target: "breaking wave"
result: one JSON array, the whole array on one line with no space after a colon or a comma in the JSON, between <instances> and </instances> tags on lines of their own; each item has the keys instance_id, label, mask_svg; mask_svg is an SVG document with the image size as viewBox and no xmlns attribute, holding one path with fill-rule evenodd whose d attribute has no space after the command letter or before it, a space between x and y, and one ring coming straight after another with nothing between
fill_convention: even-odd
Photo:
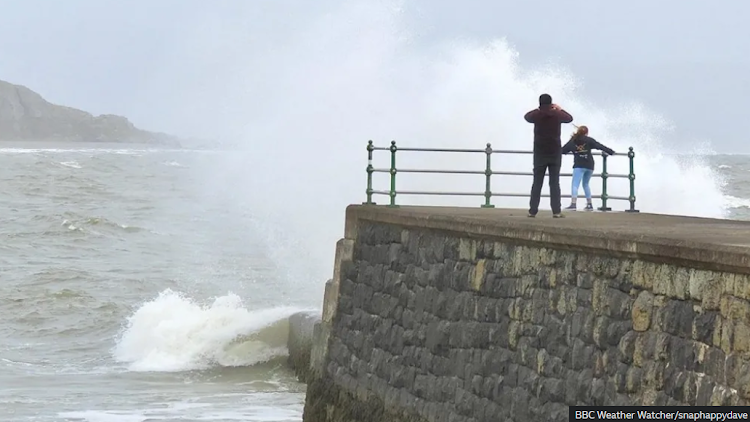
<instances>
[{"instance_id":1,"label":"breaking wave","mask_svg":"<svg viewBox=\"0 0 750 422\"><path fill-rule=\"evenodd\" d=\"M250 310L244 306L240 297L232 293L216 298L211 303L203 304L167 288L154 299L145 303L130 316L114 350L114 358L119 362L128 364L128 369L132 371L170 372L207 369L217 367L251 366L264 363L287 354L288 317L301 309L282 307L258 310Z\"/></svg>"}]
</instances>

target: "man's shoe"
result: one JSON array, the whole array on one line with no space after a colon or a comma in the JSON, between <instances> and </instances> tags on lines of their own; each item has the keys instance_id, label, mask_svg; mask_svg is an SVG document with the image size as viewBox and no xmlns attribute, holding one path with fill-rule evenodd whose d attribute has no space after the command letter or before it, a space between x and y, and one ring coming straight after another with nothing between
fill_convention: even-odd
<instances>
[{"instance_id":1,"label":"man's shoe","mask_svg":"<svg viewBox=\"0 0 750 422\"><path fill-rule=\"evenodd\" d=\"M557 213L559 214L553 214L553 218L565 218L565 216L561 213Z\"/></svg>"},{"instance_id":2,"label":"man's shoe","mask_svg":"<svg viewBox=\"0 0 750 422\"><path fill-rule=\"evenodd\" d=\"M583 209L586 211L593 211L593 205L591 204L587 204L585 208Z\"/></svg>"},{"instance_id":3,"label":"man's shoe","mask_svg":"<svg viewBox=\"0 0 750 422\"><path fill-rule=\"evenodd\" d=\"M570 204L569 206L564 209L566 210L576 210L577 208L576 204Z\"/></svg>"}]
</instances>

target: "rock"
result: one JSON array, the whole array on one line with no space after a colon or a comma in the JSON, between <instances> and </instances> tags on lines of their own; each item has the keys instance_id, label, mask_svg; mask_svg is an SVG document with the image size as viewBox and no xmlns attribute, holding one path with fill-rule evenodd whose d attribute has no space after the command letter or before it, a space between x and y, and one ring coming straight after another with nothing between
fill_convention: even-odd
<instances>
[{"instance_id":1,"label":"rock","mask_svg":"<svg viewBox=\"0 0 750 422\"><path fill-rule=\"evenodd\" d=\"M650 326L653 308L654 295L647 291L642 291L638 296L633 304L632 313L633 329L636 331L646 331Z\"/></svg>"},{"instance_id":2,"label":"rock","mask_svg":"<svg viewBox=\"0 0 750 422\"><path fill-rule=\"evenodd\" d=\"M73 108L50 103L39 94L24 86L13 84L0 80L0 141L43 141L144 143L163 146L180 147L178 138L162 133L156 133L138 129L125 117L109 114L95 116L87 112Z\"/></svg>"}]
</instances>

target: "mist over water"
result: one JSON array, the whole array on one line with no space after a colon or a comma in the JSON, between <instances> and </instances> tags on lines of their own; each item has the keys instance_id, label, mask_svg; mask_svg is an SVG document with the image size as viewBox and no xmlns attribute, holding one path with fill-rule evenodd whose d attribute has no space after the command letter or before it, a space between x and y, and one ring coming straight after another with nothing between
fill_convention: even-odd
<instances>
[{"instance_id":1,"label":"mist over water","mask_svg":"<svg viewBox=\"0 0 750 422\"><path fill-rule=\"evenodd\" d=\"M414 41L419 37L408 25L416 19L398 2L359 2L340 5L288 29L289 33L283 42L257 34L246 39L235 36L242 32L235 22L224 25L211 56L222 80L238 84L232 96L222 104L222 110L247 109L247 113L225 126L227 136L242 150L223 166L225 173L206 175L204 187L213 201L226 201L228 207L246 207L258 220L258 227L276 247L277 257L300 282L320 282L330 276L335 241L342 236L345 206L365 200L366 141L371 139L381 147L395 139L400 146L420 147L481 148L490 142L494 149L531 150L533 128L523 120L523 113L537 106L538 94L547 92L575 117L574 124L587 124L593 137L621 153L633 146L637 156L635 162L637 207L640 211L724 218L726 205L719 173L700 158L675 158L673 152L691 152L696 148L664 145L661 139L672 127L657 113L627 98L617 108L606 109L579 95L580 82L563 67L552 65L537 69L523 68L522 55L504 38L485 43L462 39L426 47ZM397 177L399 190L460 191L483 192L483 175L401 174ZM396 167L484 170L484 154L448 154L401 152ZM403 204L479 206L482 197L401 197L397 200ZM530 177L494 176L492 191L527 194L530 188ZM494 170L531 171L530 155L494 155ZM525 198L492 198L496 206L527 208L529 199ZM628 196L628 181L610 178L609 193L614 196ZM608 172L627 174L627 157L612 157ZM375 154L375 167L388 168L388 152ZM236 43L248 42L248 59L236 56ZM375 189L388 189L387 174L376 174ZM615 210L625 210L626 202L614 201L609 204ZM563 125L564 141L573 130L572 125ZM566 156L563 172L569 172L573 161ZM563 193L569 193L569 178L562 180ZM601 181L595 178L593 190L599 193ZM548 199L542 198L542 209L549 208ZM700 145L701 152L710 151L710 145ZM384 204L386 196L375 199Z\"/></svg>"}]
</instances>

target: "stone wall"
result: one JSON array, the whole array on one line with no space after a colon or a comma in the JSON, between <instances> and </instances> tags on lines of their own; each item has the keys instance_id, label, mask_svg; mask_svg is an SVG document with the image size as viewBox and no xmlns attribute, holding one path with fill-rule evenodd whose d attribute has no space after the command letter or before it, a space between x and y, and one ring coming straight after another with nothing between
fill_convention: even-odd
<instances>
[{"instance_id":1,"label":"stone wall","mask_svg":"<svg viewBox=\"0 0 750 422\"><path fill-rule=\"evenodd\" d=\"M750 396L750 284L746 275L623 256L603 249L600 253L501 239L363 220L349 223L347 239L338 244L334 279L327 286L323 322L317 329L312 362L317 375L309 382L304 422L357 422L568 421L568 405L746 405Z\"/></svg>"}]
</instances>

